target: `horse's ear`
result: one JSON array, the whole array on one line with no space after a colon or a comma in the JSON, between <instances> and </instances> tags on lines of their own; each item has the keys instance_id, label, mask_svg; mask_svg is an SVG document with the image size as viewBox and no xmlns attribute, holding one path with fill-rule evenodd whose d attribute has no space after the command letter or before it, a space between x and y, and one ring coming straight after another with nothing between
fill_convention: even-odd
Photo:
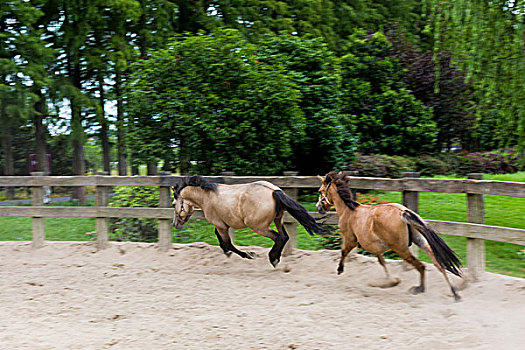
<instances>
[{"instance_id":1,"label":"horse's ear","mask_svg":"<svg viewBox=\"0 0 525 350\"><path fill-rule=\"evenodd\" d=\"M177 187L178 186L172 186L171 188L173 195L174 199L176 199Z\"/></svg>"},{"instance_id":2,"label":"horse's ear","mask_svg":"<svg viewBox=\"0 0 525 350\"><path fill-rule=\"evenodd\" d=\"M321 177L323 176L317 175L317 177L323 184L325 182L325 178Z\"/></svg>"}]
</instances>

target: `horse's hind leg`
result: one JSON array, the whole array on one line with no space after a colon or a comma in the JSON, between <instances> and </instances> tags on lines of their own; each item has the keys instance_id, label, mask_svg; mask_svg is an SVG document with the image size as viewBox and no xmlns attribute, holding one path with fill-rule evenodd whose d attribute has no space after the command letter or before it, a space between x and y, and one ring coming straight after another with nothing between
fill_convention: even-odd
<instances>
[{"instance_id":1,"label":"horse's hind leg","mask_svg":"<svg viewBox=\"0 0 525 350\"><path fill-rule=\"evenodd\" d=\"M456 288L450 281L447 275L445 270L440 266L436 259L434 254L429 245L425 241L425 244L418 245L431 259L433 263L436 267L443 275L452 292L454 297L456 301L459 301L461 298L458 293Z\"/></svg>"},{"instance_id":2,"label":"horse's hind leg","mask_svg":"<svg viewBox=\"0 0 525 350\"><path fill-rule=\"evenodd\" d=\"M282 230L282 233L274 231L268 227L263 229L255 228L251 228L256 232L263 236L271 239L275 242L269 253L269 261L275 268L280 261L281 254L284 247L289 238L287 233L282 225L275 222L278 230Z\"/></svg>"},{"instance_id":3,"label":"horse's hind leg","mask_svg":"<svg viewBox=\"0 0 525 350\"><path fill-rule=\"evenodd\" d=\"M374 286L378 286L382 288L386 288L393 287L399 284L400 283L400 279L396 278L392 278L387 268L385 259L384 258L383 254L379 254L377 255L379 264L383 267L387 280L387 282L385 283L378 284L374 284Z\"/></svg>"},{"instance_id":4,"label":"horse's hind leg","mask_svg":"<svg viewBox=\"0 0 525 350\"><path fill-rule=\"evenodd\" d=\"M275 243L269 253L269 257L271 264L275 267L280 262L280 258L284 247L289 239L288 233L286 231L282 222L282 215L275 218L274 222L278 231L278 233L270 229L271 233L275 236L275 238L269 237L269 238L273 239Z\"/></svg>"},{"instance_id":5,"label":"horse's hind leg","mask_svg":"<svg viewBox=\"0 0 525 350\"><path fill-rule=\"evenodd\" d=\"M221 247L227 256L229 256L228 251L231 255L231 252L235 253L242 257L242 258L251 259L255 258L256 255L252 252L246 252L238 250L232 243L228 231L228 227L224 228L216 228L216 231Z\"/></svg>"},{"instance_id":6,"label":"horse's hind leg","mask_svg":"<svg viewBox=\"0 0 525 350\"><path fill-rule=\"evenodd\" d=\"M357 238L352 234L353 235L348 235L344 233L343 234L343 242L342 247L341 256L337 272L338 272L338 275L344 272L344 262L347 256L350 252L351 250L357 246Z\"/></svg>"},{"instance_id":7,"label":"horse's hind leg","mask_svg":"<svg viewBox=\"0 0 525 350\"><path fill-rule=\"evenodd\" d=\"M425 291L425 266L417 259L412 255L407 247L406 249L401 251L397 250L394 250L397 254L407 262L414 266L420 274L420 285L410 288L410 292L413 294L417 294L421 293Z\"/></svg>"}]
</instances>

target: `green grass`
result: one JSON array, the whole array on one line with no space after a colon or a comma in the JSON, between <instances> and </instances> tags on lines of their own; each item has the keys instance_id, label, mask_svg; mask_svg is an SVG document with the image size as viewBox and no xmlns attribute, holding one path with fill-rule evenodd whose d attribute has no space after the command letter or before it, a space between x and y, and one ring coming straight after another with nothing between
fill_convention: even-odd
<instances>
[{"instance_id":1,"label":"green grass","mask_svg":"<svg viewBox=\"0 0 525 350\"><path fill-rule=\"evenodd\" d=\"M432 193L421 192L419 196L419 210L422 217L426 219L461 222L466 222L466 195L462 194ZM487 271L525 278L525 246L490 241L486 241L486 259ZM504 197L486 195L485 197L486 225L502 226L525 229L525 198ZM74 241L90 240L90 236L85 233L95 231L95 218L45 218L46 240ZM179 243L188 243L200 241L218 245L217 239L214 233L214 227L204 220L191 220L184 229L174 231L173 241ZM0 217L0 240L31 240L31 218L7 217ZM253 245L265 247L269 247L274 243L267 238L261 236L248 229L236 231L235 238L236 245L244 246ZM315 250L322 249L322 245L316 237L312 237L305 231L303 227L299 226L297 232L298 249ZM443 235L444 240L457 252L463 262L466 263L466 238ZM525 182L525 171L520 173L499 175L485 175L484 179L489 180ZM372 192L385 201L401 203L403 199L400 192ZM315 203L301 203L310 211L315 211ZM420 256L423 261L431 262L425 254L421 252ZM74 203L55 203L52 205L74 205ZM92 200L89 204L94 205Z\"/></svg>"},{"instance_id":2,"label":"green grass","mask_svg":"<svg viewBox=\"0 0 525 350\"><path fill-rule=\"evenodd\" d=\"M89 240L91 236L86 233L95 231L95 218L44 218L46 240L61 241L82 241ZM28 217L0 217L0 241L23 241L32 239L32 219ZM54 202L51 206L76 206L76 202ZM93 206L95 200L88 200L87 204Z\"/></svg>"}]
</instances>

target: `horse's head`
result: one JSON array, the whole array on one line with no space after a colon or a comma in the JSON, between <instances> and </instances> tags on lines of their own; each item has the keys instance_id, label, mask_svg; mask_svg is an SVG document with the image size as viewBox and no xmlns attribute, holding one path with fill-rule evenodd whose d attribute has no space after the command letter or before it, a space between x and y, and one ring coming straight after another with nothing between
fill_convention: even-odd
<instances>
[{"instance_id":1,"label":"horse's head","mask_svg":"<svg viewBox=\"0 0 525 350\"><path fill-rule=\"evenodd\" d=\"M174 211L173 226L177 229L182 229L184 225L190 218L194 211L194 207L189 202L184 200L182 196L182 191L179 186L172 186L174 201L173 199Z\"/></svg>"},{"instance_id":2,"label":"horse's head","mask_svg":"<svg viewBox=\"0 0 525 350\"><path fill-rule=\"evenodd\" d=\"M329 192L332 182L330 181L327 182L326 177L318 176L318 177L321 182L321 186L318 191L319 193L319 198L316 207L319 213L323 214L330 210L334 206L333 201L330 193Z\"/></svg>"}]
</instances>

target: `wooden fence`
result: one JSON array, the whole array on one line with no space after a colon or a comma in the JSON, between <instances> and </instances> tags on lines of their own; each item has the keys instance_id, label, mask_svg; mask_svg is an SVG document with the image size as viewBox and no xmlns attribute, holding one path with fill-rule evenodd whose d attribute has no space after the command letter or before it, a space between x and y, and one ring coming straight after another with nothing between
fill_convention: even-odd
<instances>
[{"instance_id":1,"label":"wooden fence","mask_svg":"<svg viewBox=\"0 0 525 350\"><path fill-rule=\"evenodd\" d=\"M0 206L0 216L33 217L33 246L37 248L43 246L45 237L44 217L96 217L97 245L101 250L109 245L109 218L153 218L159 220L158 247L163 251L170 249L172 241L172 225L173 211L171 203L170 187L178 182L181 177L168 175L154 176L112 176L97 175L93 176L0 176L0 187L13 186L24 186L32 188L32 206ZM418 178L418 173L405 173L402 179L351 177L351 188L363 190L368 189L403 192L403 205L418 211L418 192L464 193L467 197L467 223L427 220L437 231L444 234L467 237L467 265L471 276L475 279L484 271L485 265L484 240L490 240L525 245L525 230L519 229L484 225L484 195L493 195L519 197L525 198L525 183L481 180L481 174L470 174L467 180L431 179ZM64 207L43 205L43 186L96 186L96 207ZM159 208L108 207L108 189L113 186L159 186ZM238 184L261 180L266 180L282 188L292 197L296 198L298 189L318 189L320 180L313 176L209 176L210 181L227 184ZM290 236L285 253L297 247L296 231L298 223L288 214L284 217L286 228ZM337 224L337 215L331 212L326 223ZM192 218L203 218L202 212L197 211ZM311 213L314 217L319 214Z\"/></svg>"}]
</instances>

